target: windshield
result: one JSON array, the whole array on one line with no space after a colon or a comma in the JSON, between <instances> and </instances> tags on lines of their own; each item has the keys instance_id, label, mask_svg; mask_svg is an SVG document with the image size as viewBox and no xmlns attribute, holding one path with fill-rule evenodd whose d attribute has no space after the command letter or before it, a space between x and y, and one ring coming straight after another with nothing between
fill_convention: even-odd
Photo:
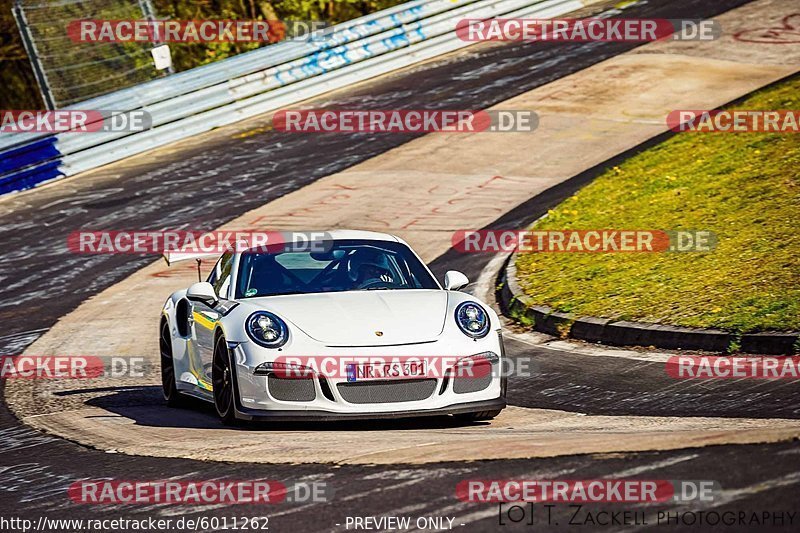
<instances>
[{"instance_id":1,"label":"windshield","mask_svg":"<svg viewBox=\"0 0 800 533\"><path fill-rule=\"evenodd\" d=\"M244 298L274 295L369 290L410 289L436 289L440 288L428 271L406 245L397 242L362 240L339 240L326 243L324 252L295 251L287 250L273 253L250 251L241 255L235 298Z\"/></svg>"}]
</instances>

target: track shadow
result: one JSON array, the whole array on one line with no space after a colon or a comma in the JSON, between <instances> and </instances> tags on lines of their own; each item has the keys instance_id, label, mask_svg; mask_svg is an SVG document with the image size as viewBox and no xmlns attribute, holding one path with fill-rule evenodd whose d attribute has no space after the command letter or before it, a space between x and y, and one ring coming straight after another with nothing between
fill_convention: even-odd
<instances>
[{"instance_id":1,"label":"track shadow","mask_svg":"<svg viewBox=\"0 0 800 533\"><path fill-rule=\"evenodd\" d=\"M103 409L113 414L133 420L137 425L170 428L201 429L217 429L233 431L313 431L317 432L332 431L385 431L389 430L402 431L458 428L489 425L487 422L463 422L451 416L430 416L426 417L379 420L292 422L252 422L239 427L230 427L223 425L219 420L212 404L192 398L187 398L187 406L179 408L167 407L161 395L161 388L157 386L141 386L139 387L109 387L58 392L59 395L83 394L97 392L106 392L110 393L88 399L86 405Z\"/></svg>"}]
</instances>

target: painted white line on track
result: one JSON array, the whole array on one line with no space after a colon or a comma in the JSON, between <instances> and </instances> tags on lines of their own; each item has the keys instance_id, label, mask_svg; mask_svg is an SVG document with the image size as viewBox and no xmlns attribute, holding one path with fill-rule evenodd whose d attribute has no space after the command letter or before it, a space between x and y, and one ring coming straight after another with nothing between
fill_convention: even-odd
<instances>
[{"instance_id":1,"label":"painted white line on track","mask_svg":"<svg viewBox=\"0 0 800 533\"><path fill-rule=\"evenodd\" d=\"M700 454L690 454L664 460L640 466L617 472L612 475L606 477L623 478L632 477L642 473L663 468L698 458Z\"/></svg>"},{"instance_id":2,"label":"painted white line on track","mask_svg":"<svg viewBox=\"0 0 800 533\"><path fill-rule=\"evenodd\" d=\"M697 458L699 454L690 454L648 464L617 472L612 475L605 477L614 478L622 478L634 476L642 473L663 468L669 466ZM455 522L467 524L488 518L494 515L498 512L496 507L492 506L493 508L475 512L462 516L456 518ZM538 477L545 479L542 475ZM561 476L551 476L555 478ZM565 473L571 473L573 470Z\"/></svg>"}]
</instances>

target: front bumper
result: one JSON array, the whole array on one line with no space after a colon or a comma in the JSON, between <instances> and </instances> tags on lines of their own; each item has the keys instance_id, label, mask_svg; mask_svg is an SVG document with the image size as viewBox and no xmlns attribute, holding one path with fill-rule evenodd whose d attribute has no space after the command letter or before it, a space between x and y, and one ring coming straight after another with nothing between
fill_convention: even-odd
<instances>
[{"instance_id":1,"label":"front bumper","mask_svg":"<svg viewBox=\"0 0 800 533\"><path fill-rule=\"evenodd\" d=\"M447 377L428 378L415 380L398 380L390 382L351 383L346 378L315 375L313 379L302 380L305 384L302 390L294 389L283 396L276 395L267 376L253 374L259 364L273 360L276 355L252 344L239 344L233 349L234 375L237 393L237 418L245 420L348 420L435 416L504 409L506 405L501 375L503 351L501 338L498 334L488 336L480 342L468 341L454 348L452 342L437 342L414 346L381 347L381 356L388 356L422 354L436 356L457 353L462 358L489 351L498 357L492 372L485 380L473 380L468 383L476 385L471 389ZM348 349L348 355L375 354L374 348ZM295 392L301 400L288 397ZM315 353L327 349L316 346ZM331 349L328 355L343 351ZM294 383L288 382L286 386L293 387Z\"/></svg>"},{"instance_id":2,"label":"front bumper","mask_svg":"<svg viewBox=\"0 0 800 533\"><path fill-rule=\"evenodd\" d=\"M435 409L423 409L372 413L368 412L344 413L335 413L326 411L270 410L250 409L241 407L237 408L237 419L249 421L331 421L388 419L440 416L471 413L482 411L500 410L506 407L506 402L504 398L498 398L494 400L463 403Z\"/></svg>"}]
</instances>

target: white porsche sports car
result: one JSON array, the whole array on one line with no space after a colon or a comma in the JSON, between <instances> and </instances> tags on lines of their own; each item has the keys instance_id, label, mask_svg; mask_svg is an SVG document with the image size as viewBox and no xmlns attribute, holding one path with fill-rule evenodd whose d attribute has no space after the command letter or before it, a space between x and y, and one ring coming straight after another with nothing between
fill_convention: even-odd
<instances>
[{"instance_id":1,"label":"white porsche sports car","mask_svg":"<svg viewBox=\"0 0 800 533\"><path fill-rule=\"evenodd\" d=\"M465 275L455 271L446 272L443 289L428 268L403 240L391 235L361 231L337 230L325 233L324 242L287 243L279 248L248 249L223 253L205 282L199 282L172 294L164 305L160 322L160 345L163 392L169 405L179 405L187 395L213 402L223 422L230 425L242 420L319 420L388 418L452 414L466 420L490 420L505 407L505 379L500 375L504 354L499 318L489 306L458 290L469 283Z\"/></svg>"}]
</instances>

